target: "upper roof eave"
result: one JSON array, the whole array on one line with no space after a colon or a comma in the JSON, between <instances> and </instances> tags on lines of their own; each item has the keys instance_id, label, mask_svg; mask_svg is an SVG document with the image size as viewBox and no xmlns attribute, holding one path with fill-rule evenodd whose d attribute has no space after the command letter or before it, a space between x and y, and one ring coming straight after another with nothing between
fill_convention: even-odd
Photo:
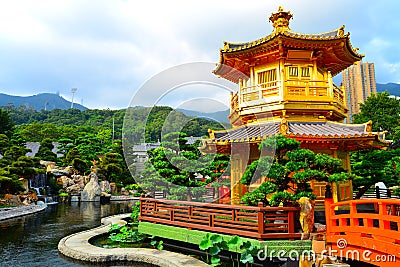
<instances>
[{"instance_id":1,"label":"upper roof eave","mask_svg":"<svg viewBox=\"0 0 400 267\"><path fill-rule=\"evenodd\" d=\"M230 71L224 72L225 59L225 55L229 54L233 55L239 53L241 54L248 51L252 49L272 42L282 38L284 40L296 40L310 42L326 43L327 42L341 40L345 41L345 45L343 49L348 52L348 56L350 57L351 61L355 62L361 60L365 55L360 54L352 47L349 36L350 36L350 33L343 34L344 25L337 29L326 33L318 34L304 34L293 32L294 31L278 32L279 33L274 32L264 37L251 42L236 43L224 42L224 47L220 49L220 57L219 62L213 73L220 76L226 75ZM234 78L229 80L236 82Z\"/></svg>"}]
</instances>

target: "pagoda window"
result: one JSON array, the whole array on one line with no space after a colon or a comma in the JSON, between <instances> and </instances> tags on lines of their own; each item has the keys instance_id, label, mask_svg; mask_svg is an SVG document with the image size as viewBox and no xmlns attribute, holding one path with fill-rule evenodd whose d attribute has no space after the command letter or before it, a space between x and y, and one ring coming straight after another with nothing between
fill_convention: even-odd
<instances>
[{"instance_id":1,"label":"pagoda window","mask_svg":"<svg viewBox=\"0 0 400 267\"><path fill-rule=\"evenodd\" d=\"M301 70L301 76L304 77L310 77L310 68L308 67L302 67Z\"/></svg>"},{"instance_id":2,"label":"pagoda window","mask_svg":"<svg viewBox=\"0 0 400 267\"><path fill-rule=\"evenodd\" d=\"M297 65L296 67L291 66L290 68L289 66L289 76L292 77L298 77L298 69Z\"/></svg>"},{"instance_id":3,"label":"pagoda window","mask_svg":"<svg viewBox=\"0 0 400 267\"><path fill-rule=\"evenodd\" d=\"M261 87L261 88L265 88L273 86L277 85L276 84L277 75L276 73L276 69L271 69L266 71L260 72L258 74L258 85L262 86Z\"/></svg>"}]
</instances>

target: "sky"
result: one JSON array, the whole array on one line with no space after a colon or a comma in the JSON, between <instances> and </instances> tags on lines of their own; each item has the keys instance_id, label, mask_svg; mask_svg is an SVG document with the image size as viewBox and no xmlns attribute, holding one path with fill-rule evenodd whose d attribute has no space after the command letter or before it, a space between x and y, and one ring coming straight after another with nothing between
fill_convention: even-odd
<instances>
[{"instance_id":1,"label":"sky","mask_svg":"<svg viewBox=\"0 0 400 267\"><path fill-rule=\"evenodd\" d=\"M230 93L226 90L188 86L186 91L161 98L161 94L143 85L158 75L177 66L200 61L214 66L219 60L219 50L223 45L223 41L237 42L252 41L270 34L273 28L267 18L281 5L294 15L289 27L294 31L304 33L320 33L336 29L344 24L354 47L358 47L361 54L365 54L364 62L374 62L377 83L400 82L400 30L399 1L334 0L322 1L318 0L288 1L263 0L245 1L240 0L222 1L209 0L195 1L172 0L166 1L96 0L0 0L0 92L15 95L30 95L47 92L52 93L59 92L66 100L71 100L71 88L77 88L74 101L90 108L111 109L120 109L128 107L138 91L145 90L141 96L146 100L146 94L159 95L160 99L149 101L176 106L195 107L187 98L192 92L197 92L194 97L216 99L227 106ZM207 109L207 105L201 104L203 111ZM178 96L186 95L186 101ZM199 90L207 93L198 95ZM150 104L143 100L143 105Z\"/></svg>"}]
</instances>

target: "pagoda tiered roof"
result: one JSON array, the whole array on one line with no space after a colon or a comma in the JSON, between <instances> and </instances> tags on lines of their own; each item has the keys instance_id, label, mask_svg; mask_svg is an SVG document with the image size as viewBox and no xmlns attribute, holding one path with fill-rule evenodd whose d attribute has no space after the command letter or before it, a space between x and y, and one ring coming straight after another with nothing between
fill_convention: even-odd
<instances>
[{"instance_id":1,"label":"pagoda tiered roof","mask_svg":"<svg viewBox=\"0 0 400 267\"><path fill-rule=\"evenodd\" d=\"M258 124L246 125L233 129L221 131L209 131L210 135L210 139L205 139L205 145L215 144L219 145L223 144L228 145L234 143L253 142L258 143L264 139L281 134L291 138L312 140L314 142L325 142L342 141L354 139L360 140L363 139L377 142L370 142L367 146L372 147L381 146L386 143L390 143L390 141L384 140L383 133L373 132L371 130L371 121L363 124L344 124L330 121L322 122L289 122L284 119L280 121L271 121ZM360 148L357 144L353 149L358 149Z\"/></svg>"},{"instance_id":2,"label":"pagoda tiered roof","mask_svg":"<svg viewBox=\"0 0 400 267\"><path fill-rule=\"evenodd\" d=\"M288 26L288 21L292 16L289 12L281 11L272 15L270 21L277 14L288 14L291 16L284 19L287 24L286 26L279 25L274 23L275 30L270 34L254 41L238 43L224 42L224 46L220 51L220 58L218 66L214 71L215 74L231 81L237 83L239 79L245 79L250 76L250 66L256 64L261 61L273 62L283 57L289 59L292 57L303 58L316 59L319 67L324 68L334 76L361 59L364 55L357 53L358 48L353 48L350 42L350 33L344 33L344 25L334 30L328 32L317 34L305 34L292 31Z\"/></svg>"}]
</instances>

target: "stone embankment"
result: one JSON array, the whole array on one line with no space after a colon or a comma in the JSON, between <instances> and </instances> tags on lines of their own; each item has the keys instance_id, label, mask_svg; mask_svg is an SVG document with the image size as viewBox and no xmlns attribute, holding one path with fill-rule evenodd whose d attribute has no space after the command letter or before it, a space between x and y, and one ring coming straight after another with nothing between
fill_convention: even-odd
<instances>
[{"instance_id":1,"label":"stone embankment","mask_svg":"<svg viewBox=\"0 0 400 267\"><path fill-rule=\"evenodd\" d=\"M27 206L23 206L7 208L1 208L0 211L0 221L5 220L12 219L14 218L23 216L42 211L46 209L46 205L29 205Z\"/></svg>"},{"instance_id":2,"label":"stone embankment","mask_svg":"<svg viewBox=\"0 0 400 267\"><path fill-rule=\"evenodd\" d=\"M210 265L196 259L185 255L164 250L160 250L144 248L113 248L107 249L94 246L89 243L90 239L95 236L101 235L108 232L110 224L122 224L127 223L121 219L131 216L128 214L123 214L104 218L102 220L102 225L96 228L70 235L61 239L58 245L58 250L65 256L75 259L94 263L107 262L129 261L131 262L152 264L153 265L163 267L185 267L189 266L194 267L205 267Z\"/></svg>"}]
</instances>

